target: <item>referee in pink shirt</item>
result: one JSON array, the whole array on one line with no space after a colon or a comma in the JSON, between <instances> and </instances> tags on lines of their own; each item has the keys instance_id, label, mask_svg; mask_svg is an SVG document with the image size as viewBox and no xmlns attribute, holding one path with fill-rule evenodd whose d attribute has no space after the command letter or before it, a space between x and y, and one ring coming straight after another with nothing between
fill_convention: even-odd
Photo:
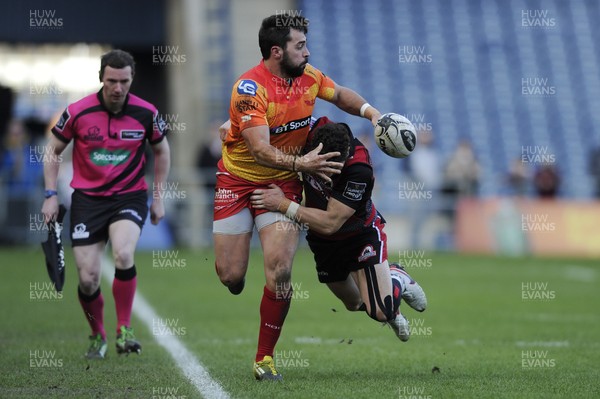
<instances>
[{"instance_id":1,"label":"referee in pink shirt","mask_svg":"<svg viewBox=\"0 0 600 399\"><path fill-rule=\"evenodd\" d=\"M58 213L57 178L60 164L59 156L71 141L73 142L73 178L70 185L74 190L70 215L70 236L79 277L78 294L84 315L91 328L90 345L85 357L92 359L102 359L106 356L107 342L103 319L104 298L100 289L101 261L107 241L111 241L112 254L115 265L115 275L112 290L116 306L117 326L116 353L141 353L141 345L136 339L130 323L133 300L137 284L134 252L148 212L147 185L144 178L146 142L154 153L154 178L152 202L150 206L151 223L157 224L166 214L159 190L165 187L170 165L170 153L163 122L154 106L129 92L135 73L135 61L129 53L121 50L112 50L102 56L99 77L103 85L101 89L68 106L55 126L46 148L44 167L45 199L42 209L46 222L55 219Z\"/></svg>"}]
</instances>

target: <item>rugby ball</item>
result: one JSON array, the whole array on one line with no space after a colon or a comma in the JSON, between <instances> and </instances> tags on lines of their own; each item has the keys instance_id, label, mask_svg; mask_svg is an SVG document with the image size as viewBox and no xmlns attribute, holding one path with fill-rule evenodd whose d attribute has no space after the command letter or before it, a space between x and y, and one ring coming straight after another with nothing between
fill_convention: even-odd
<instances>
[{"instance_id":1,"label":"rugby ball","mask_svg":"<svg viewBox=\"0 0 600 399\"><path fill-rule=\"evenodd\" d=\"M379 119L374 130L375 141L379 148L387 155L396 158L404 158L411 154L415 148L417 141L417 136L415 127L407 118L399 114L393 113L385 113Z\"/></svg>"}]
</instances>

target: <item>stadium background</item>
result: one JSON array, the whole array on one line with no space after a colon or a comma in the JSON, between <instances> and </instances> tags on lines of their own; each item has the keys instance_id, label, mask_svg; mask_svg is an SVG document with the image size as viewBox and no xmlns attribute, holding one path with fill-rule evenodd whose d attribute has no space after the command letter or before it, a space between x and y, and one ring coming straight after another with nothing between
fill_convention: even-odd
<instances>
[{"instance_id":1,"label":"stadium background","mask_svg":"<svg viewBox=\"0 0 600 399\"><path fill-rule=\"evenodd\" d=\"M39 257L39 273L24 275L28 282L45 278L39 244L46 234L39 211L42 203L41 150L50 125L67 104L100 88L97 78L100 55L112 47L130 51L136 59L136 76L131 91L156 105L171 129L172 171L166 191L167 221L157 228L146 224L140 244L143 259L153 264L192 266L198 249L203 259L210 259L212 180L210 149L216 143L216 127L227 118L230 89L237 76L260 61L256 34L262 18L273 13L301 14L310 20L308 39L311 63L343 85L353 88L384 112L402 113L414 121L423 137L430 136L435 163L424 173L436 176L437 186L416 174L412 161L387 158L375 147L368 122L347 115L319 101L314 114L349 123L372 150L377 178L375 201L387 220L392 260L402 259L443 298L449 288L435 279L474 276L506 283L497 270L507 268L518 300L525 292L550 293L529 284L534 282L556 289L563 281L562 264L580 264L546 256L592 259L568 271L573 278L550 306L563 313L576 303L584 316L566 319L582 340L570 343L573 353L598 350L598 341L582 341L598 328L598 320L589 317L592 298L584 295L597 280L597 260L600 255L600 206L596 200L600 166L600 57L599 2L592 0L562 1L479 0L424 1L386 0L337 0L271 1L215 0L45 1L28 0L4 4L0 19L0 130L2 147L0 182L0 240L6 251L1 262ZM444 179L446 167L461 142L471 146L477 162L478 179L464 187L449 186ZM536 172L548 166L556 171L561 182L554 196L539 198L535 182ZM519 301L502 301L502 290L483 285L472 295L496 294L496 307L513 306L525 314L530 310ZM62 169L60 199L68 204L69 157L66 153ZM160 292L164 276L152 269L147 284ZM516 335L528 351L539 333ZM433 331L441 331L436 323L454 323L456 319L431 316ZM500 256L478 259L461 257L472 251ZM455 306L471 306L470 299L453 295ZM207 273L220 296L225 297L214 275ZM174 272L168 276L183 284L187 282ZM300 257L310 270L310 258L304 253ZM478 308L470 316L479 317L487 310ZM193 322L181 317L190 330L194 328ZM482 318L474 330L484 331ZM172 312L166 300L162 311ZM252 258L260 263L258 248ZM73 266L68 287L73 288ZM312 298L320 295L311 287Z\"/></svg>"},{"instance_id":2,"label":"stadium background","mask_svg":"<svg viewBox=\"0 0 600 399\"><path fill-rule=\"evenodd\" d=\"M384 112L398 112L410 117L421 133L432 137L436 162L425 172L437 179L433 187L413 171L409 161L387 158L375 148L373 154L377 175L376 201L396 233L390 236L394 247L453 250L457 245L454 222L457 198L466 195L486 199L519 195L523 198L535 199L534 173L549 163L561 179L555 199L585 201L595 198L598 169L594 150L600 145L598 98L600 92L598 34L592 20L599 11L595 1L529 3L518 1L452 1L448 2L362 1L172 1L155 1L91 2L84 7L68 1L29 1L7 4L0 30L3 147L7 147L9 120L24 122L30 138L20 139L25 151L22 182L12 177L12 157L3 157L1 218L5 243L35 243L30 221L35 222L41 184L41 147L50 122L69 102L97 89L97 58L109 48L122 48L133 53L137 61L137 72L132 91L156 104L171 130L173 169L166 199L169 209L169 231L146 229L141 246L151 248L158 240L166 246L210 246L211 167L212 157L201 158L202 148L214 146L216 126L226 118L231 85L240 73L259 62L256 30L263 16L272 13L298 13L311 19L309 41L312 63L339 82L358 91ZM452 188L444 179L444 169L461 142L471 146L480 170L476 184L465 190ZM318 101L315 113L349 123L371 148L374 144L368 122L344 114L332 106ZM524 228L517 229L489 234L518 237L493 246L515 254L529 251L514 244ZM489 217L523 214L514 202L503 202ZM524 173L516 184L508 176L514 167ZM61 196L68 203L68 174L63 180ZM561 213L544 215L560 225Z\"/></svg>"}]
</instances>

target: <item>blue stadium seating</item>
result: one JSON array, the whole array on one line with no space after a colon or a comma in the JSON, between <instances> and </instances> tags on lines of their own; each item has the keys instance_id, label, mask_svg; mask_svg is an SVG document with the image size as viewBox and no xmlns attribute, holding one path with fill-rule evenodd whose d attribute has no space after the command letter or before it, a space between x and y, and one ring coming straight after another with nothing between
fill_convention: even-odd
<instances>
[{"instance_id":1,"label":"blue stadium seating","mask_svg":"<svg viewBox=\"0 0 600 399\"><path fill-rule=\"evenodd\" d=\"M439 151L446 159L461 139L468 139L473 145L483 170L480 193L483 197L505 194L505 177L511 162L520 158L526 150L545 151L553 157L562 177L561 196L568 198L589 198L593 193L586 167L591 148L600 145L600 48L600 30L596 21L600 13L598 1L506 1L434 0L428 1L382 0L361 1L300 0L297 8L311 21L308 40L312 63L335 80L358 91L384 111L419 116L432 125ZM357 129L369 129L368 123L355 119L327 103L318 102L315 115L326 113L334 119L352 124ZM398 161L374 153L385 172L403 173ZM401 53L423 55L422 62L399 62ZM536 19L547 26L532 26L522 18ZM546 94L528 94L528 84ZM532 170L540 164L531 164Z\"/></svg>"}]
</instances>

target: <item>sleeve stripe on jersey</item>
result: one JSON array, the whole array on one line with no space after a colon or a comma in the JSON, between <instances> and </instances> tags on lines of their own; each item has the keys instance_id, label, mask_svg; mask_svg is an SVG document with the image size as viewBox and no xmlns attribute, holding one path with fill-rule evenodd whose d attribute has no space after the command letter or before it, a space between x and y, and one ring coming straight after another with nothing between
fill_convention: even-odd
<instances>
[{"instance_id":1,"label":"sleeve stripe on jersey","mask_svg":"<svg viewBox=\"0 0 600 399\"><path fill-rule=\"evenodd\" d=\"M71 141L66 138L59 132L54 128L52 128L51 131L55 137L59 139L61 141L68 144Z\"/></svg>"}]
</instances>

